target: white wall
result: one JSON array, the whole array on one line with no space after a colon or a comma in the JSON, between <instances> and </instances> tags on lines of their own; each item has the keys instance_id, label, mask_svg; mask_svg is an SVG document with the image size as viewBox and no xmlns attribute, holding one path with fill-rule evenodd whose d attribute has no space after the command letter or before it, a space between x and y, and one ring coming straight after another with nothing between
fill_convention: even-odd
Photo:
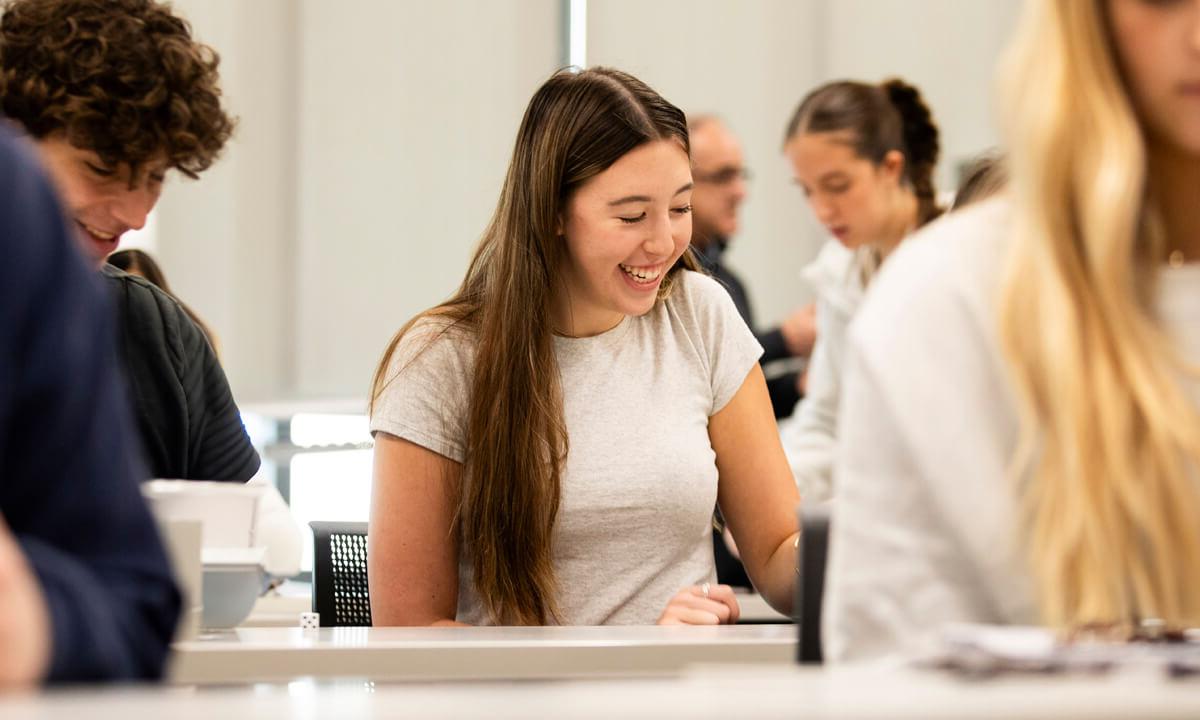
<instances>
[{"instance_id":1,"label":"white wall","mask_svg":"<svg viewBox=\"0 0 1200 720\"><path fill-rule=\"evenodd\" d=\"M295 77L297 6L290 0L175 0L176 9L191 21L197 37L220 51L222 88L230 112L238 117L237 132L218 163L194 182L173 173L157 210L156 249L173 290L213 326L220 342L223 362L239 402L284 397L293 391L294 269L296 210L295 174L297 147L295 112Z\"/></svg>"},{"instance_id":2,"label":"white wall","mask_svg":"<svg viewBox=\"0 0 1200 720\"><path fill-rule=\"evenodd\" d=\"M304 0L300 100L300 205L298 239L299 325L297 334L298 388L305 395L365 394L374 368L390 336L411 316L448 296L463 278L470 252L493 210L521 116L529 97L558 65L560 24L558 0L440 0L436 2L336 2Z\"/></svg>"},{"instance_id":3,"label":"white wall","mask_svg":"<svg viewBox=\"0 0 1200 720\"><path fill-rule=\"evenodd\" d=\"M919 87L929 104L942 131L943 159L938 177L939 188L953 189L959 164L998 143L993 98L995 65L1016 23L1022 3L1011 0L827 0L825 36L829 38L824 75L828 78L846 77L876 80L898 75Z\"/></svg>"},{"instance_id":4,"label":"white wall","mask_svg":"<svg viewBox=\"0 0 1200 720\"><path fill-rule=\"evenodd\" d=\"M173 179L159 206L156 247L176 291L215 328L223 344L223 359L239 402L364 395L375 363L391 333L411 315L447 296L462 277L468 256L493 207L521 113L533 90L557 67L562 56L562 0L175 0L175 6L192 21L198 36L222 52L223 90L241 125L223 159L198 182ZM614 65L637 74L685 110L717 112L741 135L754 173L743 227L729 258L748 280L762 322L773 322L809 295L796 276L822 241L779 151L786 119L806 90L838 76L875 80L898 73L923 88L942 126L947 159L940 176L946 181L953 163L994 143L989 99L992 67L1018 12L1012 0L590 0L587 62Z\"/></svg>"},{"instance_id":5,"label":"white wall","mask_svg":"<svg viewBox=\"0 0 1200 720\"><path fill-rule=\"evenodd\" d=\"M231 110L241 118L237 133L221 162L196 182L174 179L159 206L158 251L176 291L214 327L222 342L224 363L239 401L365 395L373 368L391 334L410 316L447 296L461 279L469 254L494 205L520 116L532 91L559 65L561 25L559 0L440 0L436 3L383 0L176 0L175 5L191 21L199 38L220 50L223 87Z\"/></svg>"}]
</instances>

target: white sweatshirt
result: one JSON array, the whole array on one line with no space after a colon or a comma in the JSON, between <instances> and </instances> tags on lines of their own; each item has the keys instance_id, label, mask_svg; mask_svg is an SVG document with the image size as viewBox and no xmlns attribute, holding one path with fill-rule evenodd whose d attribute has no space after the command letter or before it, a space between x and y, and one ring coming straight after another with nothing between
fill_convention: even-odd
<instances>
[{"instance_id":1,"label":"white sweatshirt","mask_svg":"<svg viewBox=\"0 0 1200 720\"><path fill-rule=\"evenodd\" d=\"M996 296L1005 259L1009 206L1000 198L950 215L903 243L872 283L872 290L849 333L837 465L838 498L833 509L823 620L824 651L831 661L907 655L921 651L948 622L1027 624L1037 622L1032 580L1020 541L1017 491L1006 470L1013 456L1018 428L1013 391L1000 350ZM1188 361L1200 364L1200 265L1161 270L1157 308L1165 328ZM1200 406L1200 383L1193 379L1189 388Z\"/></svg>"},{"instance_id":2,"label":"white sweatshirt","mask_svg":"<svg viewBox=\"0 0 1200 720\"><path fill-rule=\"evenodd\" d=\"M864 286L854 254L834 239L823 246L816 259L805 268L803 275L817 293L816 317L818 337L808 364L807 391L805 397L800 400L792 417L780 423L781 439L802 499L807 503L821 502L832 497L831 480L834 456L846 330L862 301Z\"/></svg>"}]
</instances>

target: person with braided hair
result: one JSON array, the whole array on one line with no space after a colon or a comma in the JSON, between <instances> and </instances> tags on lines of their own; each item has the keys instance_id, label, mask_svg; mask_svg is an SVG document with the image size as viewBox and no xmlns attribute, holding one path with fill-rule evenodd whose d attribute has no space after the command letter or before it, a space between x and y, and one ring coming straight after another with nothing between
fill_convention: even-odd
<instances>
[{"instance_id":1,"label":"person with braided hair","mask_svg":"<svg viewBox=\"0 0 1200 720\"><path fill-rule=\"evenodd\" d=\"M803 273L816 291L818 338L808 365L807 396L799 402L792 418L780 424L780 431L795 480L805 501L820 502L834 495L832 473L846 329L857 310L867 284L883 262L905 237L941 215L933 177L940 150L938 129L918 89L901 80L893 79L877 84L841 80L821 86L806 96L788 122L783 150L815 216L833 237Z\"/></svg>"}]
</instances>

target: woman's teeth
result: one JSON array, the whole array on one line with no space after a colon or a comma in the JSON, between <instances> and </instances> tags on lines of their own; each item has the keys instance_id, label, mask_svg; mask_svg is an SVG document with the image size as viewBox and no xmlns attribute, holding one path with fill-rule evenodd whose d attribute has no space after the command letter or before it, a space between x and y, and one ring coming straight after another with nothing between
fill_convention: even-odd
<instances>
[{"instance_id":1,"label":"woman's teeth","mask_svg":"<svg viewBox=\"0 0 1200 720\"><path fill-rule=\"evenodd\" d=\"M637 268L620 263L619 267L636 282L648 284L657 280L661 274L661 267L653 269L649 268Z\"/></svg>"}]
</instances>

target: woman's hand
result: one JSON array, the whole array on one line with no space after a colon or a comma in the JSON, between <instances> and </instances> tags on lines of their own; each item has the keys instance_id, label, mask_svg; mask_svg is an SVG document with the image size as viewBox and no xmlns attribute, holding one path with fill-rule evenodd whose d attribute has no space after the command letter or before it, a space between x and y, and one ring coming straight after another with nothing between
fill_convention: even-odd
<instances>
[{"instance_id":1,"label":"woman's hand","mask_svg":"<svg viewBox=\"0 0 1200 720\"><path fill-rule=\"evenodd\" d=\"M712 625L736 623L740 615L740 609L731 587L727 585L712 585L706 582L702 585L685 588L672 598L658 620L658 625Z\"/></svg>"}]
</instances>

